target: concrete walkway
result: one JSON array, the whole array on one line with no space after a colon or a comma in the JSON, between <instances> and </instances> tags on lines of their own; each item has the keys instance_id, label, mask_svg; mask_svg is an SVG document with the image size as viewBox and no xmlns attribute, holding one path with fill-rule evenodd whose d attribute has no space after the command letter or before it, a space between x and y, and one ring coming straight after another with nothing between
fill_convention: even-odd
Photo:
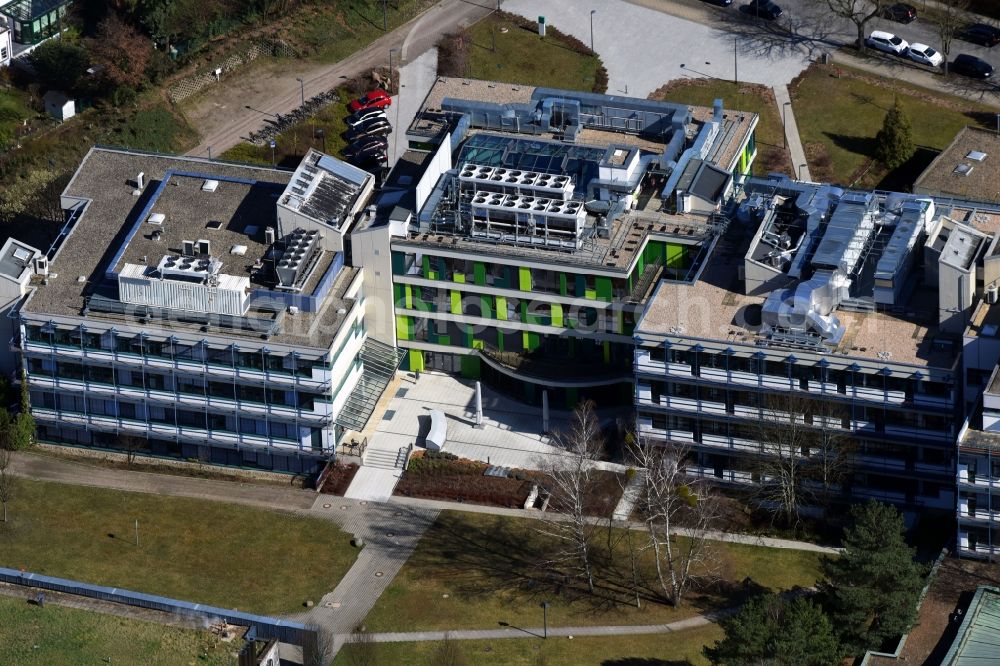
<instances>
[{"instance_id":1,"label":"concrete walkway","mask_svg":"<svg viewBox=\"0 0 1000 666\"><path fill-rule=\"evenodd\" d=\"M812 181L793 110L790 96L787 86L782 84L772 87L779 114L783 119L784 125L783 129L793 166L798 180L811 182Z\"/></svg>"},{"instance_id":2,"label":"concrete walkway","mask_svg":"<svg viewBox=\"0 0 1000 666\"><path fill-rule=\"evenodd\" d=\"M673 633L713 623L731 611L699 615L667 624L651 625L617 625L562 627L548 627L547 633L549 637L613 636ZM489 630L470 630L371 633L372 640L379 643L454 640L475 640L543 638L545 630L542 626L526 628L508 627L503 629Z\"/></svg>"},{"instance_id":3,"label":"concrete walkway","mask_svg":"<svg viewBox=\"0 0 1000 666\"><path fill-rule=\"evenodd\" d=\"M335 588L321 599L315 608L296 617L298 621L316 624L324 630L327 635L335 637L331 657L338 651L345 637L357 629L410 556L426 530L437 519L438 509L357 501L321 494L316 500L314 510L338 523L344 531L364 540L364 546L355 563Z\"/></svg>"}]
</instances>

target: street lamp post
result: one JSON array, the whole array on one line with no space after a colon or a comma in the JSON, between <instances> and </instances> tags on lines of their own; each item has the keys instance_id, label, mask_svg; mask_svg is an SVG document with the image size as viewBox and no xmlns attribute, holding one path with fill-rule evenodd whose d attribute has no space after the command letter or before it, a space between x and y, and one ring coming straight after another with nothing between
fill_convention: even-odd
<instances>
[{"instance_id":1,"label":"street lamp post","mask_svg":"<svg viewBox=\"0 0 1000 666\"><path fill-rule=\"evenodd\" d=\"M383 31L387 33L387 0L383 0L382 4L383 6Z\"/></svg>"},{"instance_id":2,"label":"street lamp post","mask_svg":"<svg viewBox=\"0 0 1000 666\"><path fill-rule=\"evenodd\" d=\"M547 640L547 611L550 605L548 601L543 601L540 605L543 610L543 638Z\"/></svg>"},{"instance_id":3,"label":"street lamp post","mask_svg":"<svg viewBox=\"0 0 1000 666\"><path fill-rule=\"evenodd\" d=\"M787 149L788 147L787 137L786 114L785 114L787 107L791 105L791 102L784 102L782 109L782 123L784 144L784 148Z\"/></svg>"},{"instance_id":4,"label":"street lamp post","mask_svg":"<svg viewBox=\"0 0 1000 666\"><path fill-rule=\"evenodd\" d=\"M319 128L316 130L318 135L322 139L323 152L326 153L325 128Z\"/></svg>"},{"instance_id":5,"label":"street lamp post","mask_svg":"<svg viewBox=\"0 0 1000 666\"><path fill-rule=\"evenodd\" d=\"M397 48L391 48L389 51L389 83L388 87L390 94L392 93L393 65L393 52L397 52L400 50Z\"/></svg>"},{"instance_id":6,"label":"street lamp post","mask_svg":"<svg viewBox=\"0 0 1000 666\"><path fill-rule=\"evenodd\" d=\"M594 31L593 26L594 16L597 10L591 10L590 15L590 26L591 48L592 52L595 52L594 45Z\"/></svg>"},{"instance_id":7,"label":"street lamp post","mask_svg":"<svg viewBox=\"0 0 1000 666\"><path fill-rule=\"evenodd\" d=\"M300 94L301 106L305 107L304 106L305 101L304 98L304 80L300 77L296 77L296 79L300 84Z\"/></svg>"}]
</instances>

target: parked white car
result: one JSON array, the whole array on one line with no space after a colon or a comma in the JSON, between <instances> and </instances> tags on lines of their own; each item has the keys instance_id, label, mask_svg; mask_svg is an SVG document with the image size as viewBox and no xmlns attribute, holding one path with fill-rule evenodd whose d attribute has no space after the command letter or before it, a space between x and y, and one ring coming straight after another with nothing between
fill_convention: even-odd
<instances>
[{"instance_id":1,"label":"parked white car","mask_svg":"<svg viewBox=\"0 0 1000 666\"><path fill-rule=\"evenodd\" d=\"M886 52L895 55L904 55L909 46L908 42L897 36L891 33L880 31L874 31L866 40L866 45L872 48Z\"/></svg>"},{"instance_id":2,"label":"parked white car","mask_svg":"<svg viewBox=\"0 0 1000 666\"><path fill-rule=\"evenodd\" d=\"M931 47L920 43L913 43L907 50L906 54L908 58L918 63L935 67L941 66L943 59L943 55Z\"/></svg>"}]
</instances>

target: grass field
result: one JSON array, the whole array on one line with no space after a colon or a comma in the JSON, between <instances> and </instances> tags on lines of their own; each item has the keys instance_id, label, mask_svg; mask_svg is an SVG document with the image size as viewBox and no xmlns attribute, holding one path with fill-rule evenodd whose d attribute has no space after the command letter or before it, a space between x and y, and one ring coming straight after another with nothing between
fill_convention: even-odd
<instances>
[{"instance_id":1,"label":"grass field","mask_svg":"<svg viewBox=\"0 0 1000 666\"><path fill-rule=\"evenodd\" d=\"M595 56L579 53L559 37L551 35L543 39L534 31L527 29L508 17L492 14L469 29L471 43L468 53L468 77L477 79L588 91L593 89L600 60Z\"/></svg>"},{"instance_id":2,"label":"grass field","mask_svg":"<svg viewBox=\"0 0 1000 666\"><path fill-rule=\"evenodd\" d=\"M706 610L735 604L743 580L749 576L758 585L773 589L813 585L820 575L818 555L813 553L720 543L713 545L719 564L715 585L690 596L689 602L676 609L660 602L656 595L651 561L642 562L642 609L634 608L631 587L631 575L623 543L615 549L616 558L606 558L605 531L601 529L594 541L599 581L597 594L591 596L579 581L551 575L555 567L546 563L551 556L546 539L538 533L538 521L444 511L365 620L370 632L494 628L502 621L518 626L536 626L540 621L538 605L542 600L550 601L549 622L566 626L668 623ZM636 533L637 545L642 534Z\"/></svg>"},{"instance_id":3,"label":"grass field","mask_svg":"<svg viewBox=\"0 0 1000 666\"><path fill-rule=\"evenodd\" d=\"M907 85L893 79L880 78L847 68L813 65L790 87L796 118L813 179L848 185L856 183L860 187L908 191L915 179L939 151L948 145L963 126L980 124L987 119L995 124L995 115L989 108L963 99ZM891 173L881 165L872 163L876 135L881 128L886 113L894 103L894 98L898 98L911 123L913 139L919 151L910 161Z\"/></svg>"},{"instance_id":4,"label":"grass field","mask_svg":"<svg viewBox=\"0 0 1000 666\"><path fill-rule=\"evenodd\" d=\"M277 165L295 168L310 147L334 155L340 155L346 143L342 136L347 128L345 120L348 115L347 104L351 98L345 91L340 90L340 101L328 105L305 121L294 125L275 137L276 145L273 159ZM219 158L240 162L270 165L272 161L272 154L269 145L258 146L244 141L224 152Z\"/></svg>"},{"instance_id":5,"label":"grass field","mask_svg":"<svg viewBox=\"0 0 1000 666\"><path fill-rule=\"evenodd\" d=\"M9 506L10 522L0 525L0 565L207 604L267 614L294 612L307 599L315 600L335 586L357 556L346 535L328 521L208 501L159 496L23 480L18 480L16 494ZM135 520L139 521L139 548L135 544Z\"/></svg>"},{"instance_id":6,"label":"grass field","mask_svg":"<svg viewBox=\"0 0 1000 666\"><path fill-rule=\"evenodd\" d=\"M282 36L307 56L320 62L336 62L360 50L383 35L383 3L366 0L336 0L329 2L307 4L280 20ZM422 11L435 3L431 0L392 0L385 3L387 27L390 31L417 16Z\"/></svg>"},{"instance_id":7,"label":"grass field","mask_svg":"<svg viewBox=\"0 0 1000 666\"><path fill-rule=\"evenodd\" d=\"M791 175L791 162L784 144L782 119L770 88L755 84L734 84L722 79L679 79L671 82L653 93L652 98L686 104L712 107L715 99L723 99L725 109L757 113L759 117L756 133L757 157L753 165L753 172L760 175L772 172L782 172Z\"/></svg>"},{"instance_id":8,"label":"grass field","mask_svg":"<svg viewBox=\"0 0 1000 666\"><path fill-rule=\"evenodd\" d=\"M602 637L551 637L546 640L532 638L493 640L456 640L447 645L444 641L434 642L369 644L364 646L346 645L334 661L334 666L349 666L362 663L406 664L410 666L435 666L460 663L481 666L585 666L590 665L617 666L706 666L708 662L702 654L703 646L713 644L722 637L722 630L714 624L669 634ZM454 654L449 648L464 657L463 661L444 658L445 653ZM361 655L374 657L366 661Z\"/></svg>"},{"instance_id":9,"label":"grass field","mask_svg":"<svg viewBox=\"0 0 1000 666\"><path fill-rule=\"evenodd\" d=\"M0 597L0 662L20 666L76 666L82 664L141 664L145 666L172 666L192 664L224 666L235 663L240 640L225 643L207 631L188 630L48 604L43 609L20 598Z\"/></svg>"}]
</instances>

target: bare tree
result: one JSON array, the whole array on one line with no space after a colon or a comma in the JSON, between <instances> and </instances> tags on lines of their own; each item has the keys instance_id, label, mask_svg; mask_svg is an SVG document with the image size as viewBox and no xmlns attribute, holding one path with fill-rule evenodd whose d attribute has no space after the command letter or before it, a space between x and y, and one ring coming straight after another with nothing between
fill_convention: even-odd
<instances>
[{"instance_id":1,"label":"bare tree","mask_svg":"<svg viewBox=\"0 0 1000 666\"><path fill-rule=\"evenodd\" d=\"M380 647L370 632L366 631L358 631L352 634L348 642L351 647L346 651L345 662L351 666L379 666L382 662L380 658Z\"/></svg>"},{"instance_id":2,"label":"bare tree","mask_svg":"<svg viewBox=\"0 0 1000 666\"><path fill-rule=\"evenodd\" d=\"M468 661L458 641L452 638L450 634L446 632L444 638L440 643L434 654L432 663L436 666L467 666Z\"/></svg>"},{"instance_id":3,"label":"bare tree","mask_svg":"<svg viewBox=\"0 0 1000 666\"><path fill-rule=\"evenodd\" d=\"M557 432L554 438L558 446L566 451L563 455L551 456L544 470L550 478L549 512L553 518L541 523L540 532L554 538L559 545L550 564L557 565L571 564L587 582L589 591L593 593L595 589L593 569L591 561L591 540L598 524L587 519L586 505L594 479L594 463L600 456L604 448L604 442L593 401L586 400L580 403L574 411L570 428L565 432Z\"/></svg>"},{"instance_id":4,"label":"bare tree","mask_svg":"<svg viewBox=\"0 0 1000 666\"><path fill-rule=\"evenodd\" d=\"M627 439L627 453L644 477L639 507L644 514L650 549L653 553L659 587L665 599L675 607L680 605L696 578L711 574L713 558L707 536L717 520L717 504L705 483L688 478L683 465L689 453L687 446L672 442L654 442L638 434ZM681 532L685 538L676 538Z\"/></svg>"},{"instance_id":5,"label":"bare tree","mask_svg":"<svg viewBox=\"0 0 1000 666\"><path fill-rule=\"evenodd\" d=\"M759 454L754 461L755 489L759 502L770 509L786 526L793 527L799 523L804 506L824 504L847 471L847 454L849 447L840 424L844 416L843 410L832 402L791 394L777 394L766 397L755 426Z\"/></svg>"},{"instance_id":6,"label":"bare tree","mask_svg":"<svg viewBox=\"0 0 1000 666\"><path fill-rule=\"evenodd\" d=\"M945 74L949 73L949 60L952 42L955 37L968 20L966 13L970 6L970 0L938 0L938 11L934 14L933 21L937 29L943 57L943 65Z\"/></svg>"},{"instance_id":7,"label":"bare tree","mask_svg":"<svg viewBox=\"0 0 1000 666\"><path fill-rule=\"evenodd\" d=\"M15 479L9 469L12 459L12 451L5 448L0 448L0 504L2 504L3 520L5 524L8 520L8 503L14 499L15 489Z\"/></svg>"},{"instance_id":8,"label":"bare tree","mask_svg":"<svg viewBox=\"0 0 1000 666\"><path fill-rule=\"evenodd\" d=\"M148 449L148 443L145 438L132 435L123 435L119 440L121 445L125 452L126 460L126 467L131 468L134 463L138 452Z\"/></svg>"},{"instance_id":9,"label":"bare tree","mask_svg":"<svg viewBox=\"0 0 1000 666\"><path fill-rule=\"evenodd\" d=\"M866 25L874 18L880 15L888 5L892 4L892 0L816 0L820 2L825 3L832 13L839 17L845 18L853 23L857 30L857 42L859 50L864 54L865 50Z\"/></svg>"}]
</instances>

